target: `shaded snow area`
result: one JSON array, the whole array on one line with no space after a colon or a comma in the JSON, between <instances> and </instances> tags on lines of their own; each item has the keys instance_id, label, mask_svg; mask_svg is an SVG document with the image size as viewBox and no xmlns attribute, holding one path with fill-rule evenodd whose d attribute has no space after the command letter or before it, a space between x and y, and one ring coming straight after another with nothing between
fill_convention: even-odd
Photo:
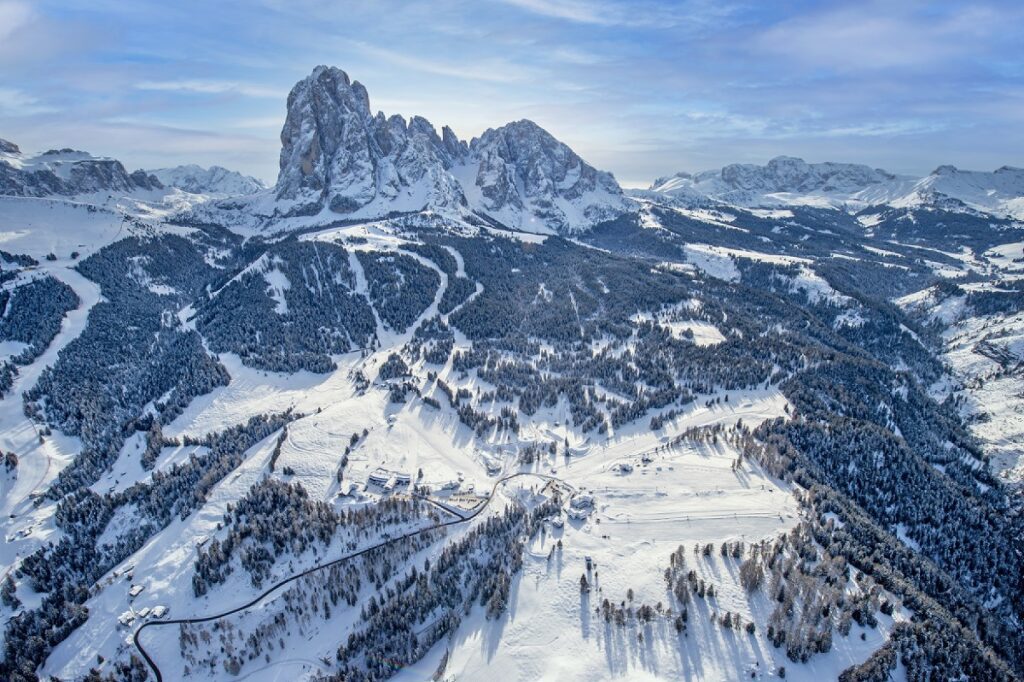
<instances>
[{"instance_id":1,"label":"shaded snow area","mask_svg":"<svg viewBox=\"0 0 1024 682\"><path fill-rule=\"evenodd\" d=\"M36 384L42 371L55 362L60 351L79 335L85 327L89 311L101 300L99 287L59 261L49 262L44 260L39 267L48 274L71 287L80 300L79 306L64 317L59 332L44 352L29 365L21 367L11 389L0 398L0 450L17 453L19 458L17 477L4 476L0 488L0 514L4 524L5 542L0 550L0 557L5 575L16 562L49 541L57 539L60 535L53 522L54 502L46 501L37 506L32 502L42 495L59 473L81 451L82 445L78 438L55 432L44 438L40 438L37 424L25 416L22 393Z\"/></svg>"},{"instance_id":2,"label":"shaded snow area","mask_svg":"<svg viewBox=\"0 0 1024 682\"><path fill-rule=\"evenodd\" d=\"M985 259L1008 280L1018 280L1024 278L1024 242L1013 242L994 247L984 254Z\"/></svg>"},{"instance_id":3,"label":"shaded snow area","mask_svg":"<svg viewBox=\"0 0 1024 682\"><path fill-rule=\"evenodd\" d=\"M105 245L128 235L130 231L123 216L114 211L99 209L83 204L56 199L12 197L0 196L0 248L11 253L27 254L41 261L51 253L62 259L71 260L71 251L77 251L84 257ZM70 234L68 228L72 223L75 228Z\"/></svg>"},{"instance_id":4,"label":"shaded snow area","mask_svg":"<svg viewBox=\"0 0 1024 682\"><path fill-rule=\"evenodd\" d=\"M512 588L515 596L508 617L491 623L479 618L458 633L455 640L397 678L404 680L423 679L448 651L448 679L485 680L501 669L505 679L698 679L709 680L776 679L778 666L787 667L787 679L812 680L836 679L840 670L865 659L884 642L891 620L876 629L856 628L847 638L838 638L834 650L796 667L760 633L753 635L723 629L714 618L727 610L764 623L774 605L759 594L751 598L737 582L738 561L718 556L717 545L723 541L769 537L789 529L794 522L795 506L789 494L754 469L735 476L729 466L736 453L725 447L684 446L655 453L646 464L637 456L621 456L614 448L566 467L565 479L594 495L595 511L583 521L569 517L562 527L548 526L528 547L523 572ZM642 604L674 603L662 574L678 545L685 544L688 566L720 587L714 600L693 600L686 635L677 633L670 618L658 617L648 624L615 625L595 611L605 599L637 608ZM717 549L711 557L693 557L693 545L713 541ZM580 576L587 575L592 590L581 595Z\"/></svg>"},{"instance_id":5,"label":"shaded snow area","mask_svg":"<svg viewBox=\"0 0 1024 682\"><path fill-rule=\"evenodd\" d=\"M805 258L697 243L685 244L686 257L697 269L710 276L732 282L740 281L741 275L738 260L754 261L771 265L797 267L797 275L790 276L777 273L773 277L793 293L803 293L811 303L826 302L833 304L844 304L850 302L849 297L839 293L811 267L812 260Z\"/></svg>"},{"instance_id":6,"label":"shaded snow area","mask_svg":"<svg viewBox=\"0 0 1024 682\"><path fill-rule=\"evenodd\" d=\"M735 283L740 279L740 274L732 257L730 257L729 249L703 244L688 244L685 248L687 260L707 275Z\"/></svg>"}]
</instances>

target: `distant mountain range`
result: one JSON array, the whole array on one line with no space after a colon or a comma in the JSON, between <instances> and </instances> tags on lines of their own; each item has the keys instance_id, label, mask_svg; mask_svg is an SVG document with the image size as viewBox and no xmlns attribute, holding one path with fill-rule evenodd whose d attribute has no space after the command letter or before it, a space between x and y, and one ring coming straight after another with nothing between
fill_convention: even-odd
<instances>
[{"instance_id":1,"label":"distant mountain range","mask_svg":"<svg viewBox=\"0 0 1024 682\"><path fill-rule=\"evenodd\" d=\"M747 207L764 207L805 205L852 210L856 211L871 206L886 205L901 208L934 206L950 210L970 210L1015 218L1024 218L1024 169L1005 166L992 172L964 171L949 165L941 166L925 177L901 176L863 165L839 163L808 163L798 158L780 156L769 161L766 165L734 164L715 170L692 174L684 172L657 179L648 190L633 194L641 197L655 194L683 204L717 203Z\"/></svg>"},{"instance_id":2,"label":"distant mountain range","mask_svg":"<svg viewBox=\"0 0 1024 682\"><path fill-rule=\"evenodd\" d=\"M98 157L86 152L67 148L50 150L35 156L25 156L16 143L0 139L0 195L33 197L90 195L95 193L146 194L152 199L168 190L176 189L193 194L216 195L245 195L264 190L265 186L260 180L217 166L205 169L195 165L189 165L151 170L139 170L129 173L120 161L106 157Z\"/></svg>"}]
</instances>

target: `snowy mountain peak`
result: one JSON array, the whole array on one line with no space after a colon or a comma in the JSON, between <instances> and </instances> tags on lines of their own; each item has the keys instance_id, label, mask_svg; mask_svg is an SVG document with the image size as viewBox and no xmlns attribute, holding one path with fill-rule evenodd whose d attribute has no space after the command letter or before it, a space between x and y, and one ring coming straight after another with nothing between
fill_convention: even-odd
<instances>
[{"instance_id":1,"label":"snowy mountain peak","mask_svg":"<svg viewBox=\"0 0 1024 682\"><path fill-rule=\"evenodd\" d=\"M146 171L156 177L164 186L176 188L194 194L229 195L246 195L255 193L266 189L265 184L258 179L216 165L206 168L193 164L157 169Z\"/></svg>"},{"instance_id":2,"label":"snowy mountain peak","mask_svg":"<svg viewBox=\"0 0 1024 682\"><path fill-rule=\"evenodd\" d=\"M475 171L473 195L478 198L480 207L484 212L513 227L530 229L539 223L561 232L575 232L583 230L597 222L613 218L631 209L611 173L599 171L585 162L570 148L532 121L523 119L486 132L469 144Z\"/></svg>"},{"instance_id":3,"label":"snowy mountain peak","mask_svg":"<svg viewBox=\"0 0 1024 682\"><path fill-rule=\"evenodd\" d=\"M952 202L974 210L1015 218L1024 218L1024 169L1004 165L993 172L962 170L950 165L943 165L916 183L911 191L896 197L892 204L905 206L918 205L948 205Z\"/></svg>"},{"instance_id":4,"label":"snowy mountain peak","mask_svg":"<svg viewBox=\"0 0 1024 682\"><path fill-rule=\"evenodd\" d=\"M291 90L283 131L279 176L275 190L278 216L314 215L326 210L351 217L372 217L427 209L463 216L477 211L512 228L546 231L581 231L599 221L615 217L631 208L613 177L586 164L574 152L532 121L522 120L488 131L468 145L446 126L439 131L426 119L415 115L408 122L400 115L372 114L367 90L339 68L320 66Z\"/></svg>"},{"instance_id":5,"label":"snowy mountain peak","mask_svg":"<svg viewBox=\"0 0 1024 682\"><path fill-rule=\"evenodd\" d=\"M962 170L953 165L941 165L925 177L899 176L861 164L833 163L808 163L796 157L778 156L763 166L751 164L732 164L717 170L693 174L682 172L657 179L647 192L634 192L637 196L691 206L715 203L747 207L795 206L800 205L857 210L870 206L890 206L898 208L930 207L951 211L976 211L1014 218L1024 218L1024 169L1005 165L992 172Z\"/></svg>"}]
</instances>

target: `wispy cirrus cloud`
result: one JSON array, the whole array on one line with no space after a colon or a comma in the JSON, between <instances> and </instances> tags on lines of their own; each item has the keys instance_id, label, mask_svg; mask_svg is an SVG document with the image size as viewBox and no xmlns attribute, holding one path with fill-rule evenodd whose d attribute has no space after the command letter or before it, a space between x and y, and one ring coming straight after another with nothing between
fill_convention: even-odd
<instances>
[{"instance_id":1,"label":"wispy cirrus cloud","mask_svg":"<svg viewBox=\"0 0 1024 682\"><path fill-rule=\"evenodd\" d=\"M285 95L280 89L254 84L226 81L186 79L182 80L152 81L148 80L138 82L134 86L137 90L172 92L208 95L235 94L248 97L265 98L281 98Z\"/></svg>"},{"instance_id":2,"label":"wispy cirrus cloud","mask_svg":"<svg viewBox=\"0 0 1024 682\"><path fill-rule=\"evenodd\" d=\"M0 42L9 40L11 36L28 24L34 18L34 13L32 7L28 3L17 0L7 0L0 3Z\"/></svg>"},{"instance_id":3,"label":"wispy cirrus cloud","mask_svg":"<svg viewBox=\"0 0 1024 682\"><path fill-rule=\"evenodd\" d=\"M672 29L707 26L716 19L735 13L737 8L731 3L723 0L695 0L664 2L645 0L499 0L505 4L542 17L595 26Z\"/></svg>"},{"instance_id":4,"label":"wispy cirrus cloud","mask_svg":"<svg viewBox=\"0 0 1024 682\"><path fill-rule=\"evenodd\" d=\"M612 25L623 23L624 17L614 7L601 3L578 0L501 0L506 3L543 16L589 24Z\"/></svg>"},{"instance_id":5,"label":"wispy cirrus cloud","mask_svg":"<svg viewBox=\"0 0 1024 682\"><path fill-rule=\"evenodd\" d=\"M1021 10L997 9L984 3L950 7L920 3L865 2L824 9L785 19L764 30L753 42L758 51L790 58L812 66L833 68L848 71L872 69L932 67L976 51L979 41L988 40L1015 18L1020 21Z\"/></svg>"},{"instance_id":6,"label":"wispy cirrus cloud","mask_svg":"<svg viewBox=\"0 0 1024 682\"><path fill-rule=\"evenodd\" d=\"M21 117L54 112L59 110L55 107L45 103L36 97L19 89L0 87L0 114Z\"/></svg>"},{"instance_id":7,"label":"wispy cirrus cloud","mask_svg":"<svg viewBox=\"0 0 1024 682\"><path fill-rule=\"evenodd\" d=\"M536 70L526 66L498 58L476 59L469 59L453 61L445 61L407 54L363 42L351 43L362 55L405 68L440 76L495 83L511 83L520 82L537 75Z\"/></svg>"}]
</instances>

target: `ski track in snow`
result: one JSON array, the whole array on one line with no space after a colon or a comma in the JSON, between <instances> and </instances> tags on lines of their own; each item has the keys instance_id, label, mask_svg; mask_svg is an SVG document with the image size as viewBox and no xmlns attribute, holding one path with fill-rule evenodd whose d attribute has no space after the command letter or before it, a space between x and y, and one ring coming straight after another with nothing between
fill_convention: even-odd
<instances>
[{"instance_id":1,"label":"ski track in snow","mask_svg":"<svg viewBox=\"0 0 1024 682\"><path fill-rule=\"evenodd\" d=\"M53 523L54 502L47 502L36 508L32 503L33 496L44 491L57 475L81 449L81 440L55 431L40 442L36 424L24 415L22 393L34 386L43 370L55 362L61 349L80 335L86 324L89 312L102 298L98 285L82 276L65 261L40 265L40 270L69 285L80 299L78 307L67 314L62 322L60 330L47 349L30 365L20 367L11 389L0 401L0 449L17 453L19 460L16 477L2 476L0 490L0 508L6 541L0 553L0 560L9 570L19 560L59 534Z\"/></svg>"}]
</instances>

